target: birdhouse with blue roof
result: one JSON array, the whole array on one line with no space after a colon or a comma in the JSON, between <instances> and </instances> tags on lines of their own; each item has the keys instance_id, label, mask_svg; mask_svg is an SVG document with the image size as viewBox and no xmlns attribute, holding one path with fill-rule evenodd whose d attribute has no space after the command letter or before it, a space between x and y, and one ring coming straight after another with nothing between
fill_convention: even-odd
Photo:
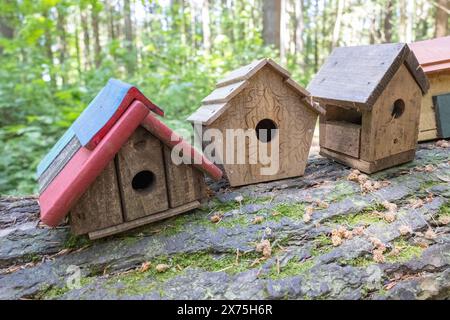
<instances>
[{"instance_id":1,"label":"birdhouse with blue roof","mask_svg":"<svg viewBox=\"0 0 450 320\"><path fill-rule=\"evenodd\" d=\"M40 192L39 199L42 222L55 228L68 214L72 229L75 234L88 234L92 239L107 236L155 221L167 218L197 208L205 194L204 172L217 180L222 176L222 171L201 155L190 145L159 120L156 116L163 116L164 112L143 95L137 88L112 78L42 160L37 169ZM197 159L196 161L173 162L171 157L173 148L181 149L185 158Z\"/></svg>"}]
</instances>

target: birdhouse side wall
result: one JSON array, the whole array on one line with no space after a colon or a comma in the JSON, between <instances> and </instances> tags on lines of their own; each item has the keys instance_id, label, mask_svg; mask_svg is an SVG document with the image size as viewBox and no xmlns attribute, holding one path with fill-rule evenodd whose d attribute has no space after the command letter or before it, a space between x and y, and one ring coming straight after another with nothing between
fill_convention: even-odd
<instances>
[{"instance_id":1,"label":"birdhouse side wall","mask_svg":"<svg viewBox=\"0 0 450 320\"><path fill-rule=\"evenodd\" d=\"M280 179L302 175L304 172L314 132L314 128L317 120L317 113L308 108L302 100L302 96L285 83L283 77L267 65L251 78L246 88L230 101L228 109L207 128L219 129L222 133L224 141L217 141L225 145L231 145L226 136L226 129L250 129L252 138L256 139L256 127L261 120L269 119L275 123L278 129L279 153L279 162L276 166L277 170L275 174L263 175L261 169L268 166L260 163L250 164L249 154L256 155L257 150L249 150L247 141L245 146L246 158L245 164L224 164L224 169L231 186L236 186ZM237 158L237 150L243 151L238 147L232 149L235 154L233 158ZM227 159L226 151L219 152L223 159ZM273 142L267 142L270 151ZM234 145L238 145L235 140Z\"/></svg>"},{"instance_id":2,"label":"birdhouse side wall","mask_svg":"<svg viewBox=\"0 0 450 320\"><path fill-rule=\"evenodd\" d=\"M408 151L415 150L417 142L420 113L420 109L422 101L422 93L419 87L405 65L402 65L396 73L373 107L369 127L365 127L363 122L363 132L368 132L368 137L373 143L373 159L361 159L369 161L378 160Z\"/></svg>"},{"instance_id":3,"label":"birdhouse side wall","mask_svg":"<svg viewBox=\"0 0 450 320\"><path fill-rule=\"evenodd\" d=\"M439 137L438 134L436 116L436 111L434 106L432 97L438 95L450 93L450 71L446 70L448 71L429 74L427 75L430 83L430 88L427 94L423 96L422 101L420 120L419 133L419 141L423 141L435 139Z\"/></svg>"}]
</instances>

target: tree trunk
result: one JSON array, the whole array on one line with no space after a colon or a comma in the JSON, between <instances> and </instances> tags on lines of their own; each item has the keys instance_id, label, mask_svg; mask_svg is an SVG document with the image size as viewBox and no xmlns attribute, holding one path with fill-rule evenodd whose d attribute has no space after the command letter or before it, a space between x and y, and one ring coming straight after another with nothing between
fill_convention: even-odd
<instances>
[{"instance_id":1,"label":"tree trunk","mask_svg":"<svg viewBox=\"0 0 450 320\"><path fill-rule=\"evenodd\" d=\"M13 39L14 37L14 30L8 23L8 19L4 18L5 17L0 17L0 32L1 36L7 39ZM4 53L3 52L3 48L0 44L0 54Z\"/></svg>"},{"instance_id":2,"label":"tree trunk","mask_svg":"<svg viewBox=\"0 0 450 320\"><path fill-rule=\"evenodd\" d=\"M393 1L391 0L387 0L386 7L386 12L385 16L383 30L384 28L384 40L387 44L392 42L392 28L393 8Z\"/></svg>"},{"instance_id":3,"label":"tree trunk","mask_svg":"<svg viewBox=\"0 0 450 320\"><path fill-rule=\"evenodd\" d=\"M295 4L294 8L295 14L294 27L295 25L294 33L295 49L295 53L297 60L302 55L303 47L304 49L303 34L304 27L303 10L303 0L294 0Z\"/></svg>"},{"instance_id":4,"label":"tree trunk","mask_svg":"<svg viewBox=\"0 0 450 320\"><path fill-rule=\"evenodd\" d=\"M406 0L399 0L399 38L400 42L406 42L407 30L407 9L406 4L407 6Z\"/></svg>"},{"instance_id":5,"label":"tree trunk","mask_svg":"<svg viewBox=\"0 0 450 320\"><path fill-rule=\"evenodd\" d=\"M448 33L448 24L450 5L450 1L448 0L438 0L437 3L436 13L435 32L435 36L438 37L442 37L447 35Z\"/></svg>"},{"instance_id":6,"label":"tree trunk","mask_svg":"<svg viewBox=\"0 0 450 320\"><path fill-rule=\"evenodd\" d=\"M334 25L332 41L332 48L335 48L338 44L340 38L341 22L345 4L345 0L338 0L338 4L336 14L336 20Z\"/></svg>"},{"instance_id":7,"label":"tree trunk","mask_svg":"<svg viewBox=\"0 0 450 320\"><path fill-rule=\"evenodd\" d=\"M202 7L202 21L203 41L203 46L206 53L208 54L210 53L211 43L210 37L211 37L210 25L209 4L209 0L203 0Z\"/></svg>"},{"instance_id":8,"label":"tree trunk","mask_svg":"<svg viewBox=\"0 0 450 320\"><path fill-rule=\"evenodd\" d=\"M99 68L101 64L101 48L100 44L99 23L99 9L98 9L96 1L93 1L91 10L91 20L93 32L94 40L94 56L95 68Z\"/></svg>"},{"instance_id":9,"label":"tree trunk","mask_svg":"<svg viewBox=\"0 0 450 320\"><path fill-rule=\"evenodd\" d=\"M266 45L274 45L278 49L280 49L280 37L281 15L281 0L263 0L263 40Z\"/></svg>"},{"instance_id":10,"label":"tree trunk","mask_svg":"<svg viewBox=\"0 0 450 320\"><path fill-rule=\"evenodd\" d=\"M61 7L57 7L57 24L59 39L59 62L61 66L61 76L62 84L65 85L66 83L66 76L65 63L67 52L67 47L66 24L66 14L65 9Z\"/></svg>"},{"instance_id":11,"label":"tree trunk","mask_svg":"<svg viewBox=\"0 0 450 320\"><path fill-rule=\"evenodd\" d=\"M280 60L282 64L286 64L287 62L286 54L288 45L288 41L289 37L288 34L286 2L288 0L281 0L280 15L280 29L279 33L280 49Z\"/></svg>"},{"instance_id":12,"label":"tree trunk","mask_svg":"<svg viewBox=\"0 0 450 320\"><path fill-rule=\"evenodd\" d=\"M136 58L136 54L134 46L133 32L132 28L131 7L130 0L124 0L124 21L125 41L125 45L128 51L127 67L127 71L129 75L133 75L135 71Z\"/></svg>"},{"instance_id":13,"label":"tree trunk","mask_svg":"<svg viewBox=\"0 0 450 320\"><path fill-rule=\"evenodd\" d=\"M88 21L87 17L84 13L84 8L80 7L80 17L81 25L83 33L84 55L84 64L85 70L89 70L91 65L91 59L90 42L90 38L88 26Z\"/></svg>"}]
</instances>

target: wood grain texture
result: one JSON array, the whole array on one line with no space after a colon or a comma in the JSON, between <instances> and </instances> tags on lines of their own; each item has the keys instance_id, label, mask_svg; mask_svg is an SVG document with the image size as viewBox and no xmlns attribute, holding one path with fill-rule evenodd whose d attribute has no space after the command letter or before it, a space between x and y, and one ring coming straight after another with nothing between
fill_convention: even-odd
<instances>
[{"instance_id":1,"label":"wood grain texture","mask_svg":"<svg viewBox=\"0 0 450 320\"><path fill-rule=\"evenodd\" d=\"M114 161L111 161L95 181L83 195L70 212L70 223L72 231L77 235L84 234L97 230L120 224L123 221L119 190Z\"/></svg>"},{"instance_id":2,"label":"wood grain texture","mask_svg":"<svg viewBox=\"0 0 450 320\"><path fill-rule=\"evenodd\" d=\"M435 96L450 93L450 71L446 71L428 75L430 83L430 89L427 94L423 96L422 100L421 109L419 131L419 141L423 141L440 138L439 137L437 129L436 115L436 111L434 106L432 97Z\"/></svg>"},{"instance_id":3,"label":"wood grain texture","mask_svg":"<svg viewBox=\"0 0 450 320\"><path fill-rule=\"evenodd\" d=\"M370 174L395 166L414 160L415 156L415 150L410 150L404 152L371 162L366 161L359 159L343 154L321 147L320 151L320 155L334 160L338 162L365 173Z\"/></svg>"},{"instance_id":4,"label":"wood grain texture","mask_svg":"<svg viewBox=\"0 0 450 320\"><path fill-rule=\"evenodd\" d=\"M316 100L326 103L338 103L344 101L352 103L356 107L360 107L370 109L378 99L401 65L406 63L414 79L425 93L428 84L425 76L421 68L414 69L418 64L414 55L410 54L410 50L406 44L378 44L380 45L360 46L336 48L329 57L308 86L307 89Z\"/></svg>"},{"instance_id":5,"label":"wood grain texture","mask_svg":"<svg viewBox=\"0 0 450 320\"><path fill-rule=\"evenodd\" d=\"M144 225L157 221L164 219L166 219L197 208L201 205L199 201L194 201L184 205L161 212L144 217L128 222L123 223L119 225L106 228L101 230L97 230L89 233L89 238L92 240L101 238L122 232Z\"/></svg>"},{"instance_id":6,"label":"wood grain texture","mask_svg":"<svg viewBox=\"0 0 450 320\"><path fill-rule=\"evenodd\" d=\"M81 145L75 135L72 138L54 159L52 163L48 167L38 178L39 188L39 192L42 193L48 186L53 180L61 171L77 152L81 147Z\"/></svg>"},{"instance_id":7,"label":"wood grain texture","mask_svg":"<svg viewBox=\"0 0 450 320\"><path fill-rule=\"evenodd\" d=\"M450 36L420 41L412 43L409 46L416 56L418 61L422 67L425 73L429 76L436 72L450 71Z\"/></svg>"},{"instance_id":8,"label":"wood grain texture","mask_svg":"<svg viewBox=\"0 0 450 320\"><path fill-rule=\"evenodd\" d=\"M132 136L122 147L117 157L117 164L121 195L124 213L125 221L129 221L169 209L167 195L166 180L164 162L162 151L162 144L144 128L138 127ZM135 190L132 186L132 179L141 171L151 171L154 175L154 181L149 189L143 190Z\"/></svg>"},{"instance_id":9,"label":"wood grain texture","mask_svg":"<svg viewBox=\"0 0 450 320\"><path fill-rule=\"evenodd\" d=\"M450 94L446 94L444 95L440 95L433 97L434 104L436 110L437 124L439 136L443 138L450 138Z\"/></svg>"},{"instance_id":10,"label":"wood grain texture","mask_svg":"<svg viewBox=\"0 0 450 320\"><path fill-rule=\"evenodd\" d=\"M323 147L334 150L338 152L352 156L352 157L359 158L360 142L361 127L362 126L343 121L328 121L321 126L321 130L324 129L325 131L325 135L323 138Z\"/></svg>"},{"instance_id":11,"label":"wood grain texture","mask_svg":"<svg viewBox=\"0 0 450 320\"><path fill-rule=\"evenodd\" d=\"M263 68L250 79L247 87L238 95L230 101L226 112L208 127L221 130L226 144L226 129L249 129L254 130L259 121L268 118L275 122L279 130L279 165L278 172L274 175L261 175L261 168L265 166L260 163L254 164L249 164L248 158L250 154L254 155L257 150L249 150L248 140L245 145L246 153L246 164L224 164L225 171L231 185L236 186L303 175L318 114L302 102L303 95L293 88L285 84L284 77L272 68ZM223 152L219 152L224 157L228 156ZM253 133L256 139L255 130Z\"/></svg>"},{"instance_id":12,"label":"wood grain texture","mask_svg":"<svg viewBox=\"0 0 450 320\"><path fill-rule=\"evenodd\" d=\"M374 159L361 157L363 160L372 161L381 159L396 154L415 149L417 142L420 113L420 108L422 96L422 92L414 80L405 66L401 66L392 79L389 85L381 95L375 104L372 111L372 130L374 134ZM396 118L392 117L392 113L394 102L401 98L405 104L405 109L403 113L400 117Z\"/></svg>"},{"instance_id":13,"label":"wood grain texture","mask_svg":"<svg viewBox=\"0 0 450 320\"><path fill-rule=\"evenodd\" d=\"M200 199L204 196L204 177L203 173L193 167L194 166L184 164L176 165L171 161L171 151L166 145L164 148L164 156L167 180L167 185L169 200L169 207L174 208L189 202Z\"/></svg>"}]
</instances>

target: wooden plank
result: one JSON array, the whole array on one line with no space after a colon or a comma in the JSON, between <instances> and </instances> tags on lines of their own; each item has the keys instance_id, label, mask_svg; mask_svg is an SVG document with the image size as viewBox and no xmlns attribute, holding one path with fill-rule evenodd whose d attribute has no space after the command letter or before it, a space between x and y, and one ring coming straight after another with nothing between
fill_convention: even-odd
<instances>
[{"instance_id":1,"label":"wooden plank","mask_svg":"<svg viewBox=\"0 0 450 320\"><path fill-rule=\"evenodd\" d=\"M81 145L76 137L77 136L73 136L71 140L65 146L55 158L48 168L39 176L38 180L40 193L42 193L65 166L68 163L81 147Z\"/></svg>"},{"instance_id":2,"label":"wooden plank","mask_svg":"<svg viewBox=\"0 0 450 320\"><path fill-rule=\"evenodd\" d=\"M398 165L414 160L415 154L415 150L410 150L394 155L381 159L371 162L366 161L359 159L354 158L350 156L343 154L321 147L319 154L324 157L329 158L352 168L357 169L365 173L370 174Z\"/></svg>"},{"instance_id":3,"label":"wooden plank","mask_svg":"<svg viewBox=\"0 0 450 320\"><path fill-rule=\"evenodd\" d=\"M418 61L426 73L433 72L437 72L446 70L450 70L450 58L449 54L450 50L450 36L445 37L441 37L433 39L420 41L412 43L409 45L411 49L414 53Z\"/></svg>"},{"instance_id":4,"label":"wooden plank","mask_svg":"<svg viewBox=\"0 0 450 320\"><path fill-rule=\"evenodd\" d=\"M230 84L242 81L248 79L261 69L260 68L267 64L267 59L260 59L234 70L229 73L223 78L219 80L216 86L218 88L230 85Z\"/></svg>"},{"instance_id":5,"label":"wooden plank","mask_svg":"<svg viewBox=\"0 0 450 320\"><path fill-rule=\"evenodd\" d=\"M100 175L76 203L70 213L70 223L72 231L78 235L87 233L119 224L123 222L120 195L114 162L115 161L111 161Z\"/></svg>"},{"instance_id":6,"label":"wooden plank","mask_svg":"<svg viewBox=\"0 0 450 320\"><path fill-rule=\"evenodd\" d=\"M162 146L159 140L142 127L138 127L134 133L122 147L117 157L117 167L125 221L129 221L169 209L167 196L166 179L162 150Z\"/></svg>"},{"instance_id":7,"label":"wooden plank","mask_svg":"<svg viewBox=\"0 0 450 320\"><path fill-rule=\"evenodd\" d=\"M434 96L433 99L436 111L437 123L438 131L439 133L439 137L444 138L450 138L450 94Z\"/></svg>"},{"instance_id":8,"label":"wooden plank","mask_svg":"<svg viewBox=\"0 0 450 320\"><path fill-rule=\"evenodd\" d=\"M412 51L410 51L406 57L405 62L405 64L413 76L415 80L421 89L423 94L425 94L429 91L430 84L425 74L416 57Z\"/></svg>"},{"instance_id":9,"label":"wooden plank","mask_svg":"<svg viewBox=\"0 0 450 320\"><path fill-rule=\"evenodd\" d=\"M226 103L222 103L220 104L203 105L198 109L191 115L187 118L187 121L194 122L199 122L203 124L209 124L216 120L225 110L226 106Z\"/></svg>"},{"instance_id":10,"label":"wooden plank","mask_svg":"<svg viewBox=\"0 0 450 320\"><path fill-rule=\"evenodd\" d=\"M321 127L325 127L325 135L323 141L321 141L321 145L328 149L334 150L338 152L346 154L359 159L360 145L361 126L351 123L343 121L328 121L323 123Z\"/></svg>"},{"instance_id":11,"label":"wooden plank","mask_svg":"<svg viewBox=\"0 0 450 320\"><path fill-rule=\"evenodd\" d=\"M419 121L420 117L420 108L422 97L422 92L414 79L411 75L406 66L402 65L391 81L389 85L385 90L377 101L372 110L372 127L374 143L374 158L362 160L373 161L410 150L415 149L417 142ZM399 100L402 100L404 104L404 112L398 117L393 116L394 103Z\"/></svg>"},{"instance_id":12,"label":"wooden plank","mask_svg":"<svg viewBox=\"0 0 450 320\"><path fill-rule=\"evenodd\" d=\"M259 122L264 119L270 119L275 122L279 130L279 164L274 167L274 175L263 175L261 169L268 166L259 162L255 164L249 164L249 155L256 156L257 149L249 147L248 140L245 145L246 160L244 164L227 164L223 166L231 186L236 186L300 176L304 173L307 160L317 119L318 113L310 109L302 100L303 95L290 86L286 85L284 77L272 68L263 68L248 81L249 85L237 96L230 101L227 109L222 116L208 126L222 131L225 143L229 143L226 138L226 129L247 129L254 130ZM232 151L236 160L236 147ZM270 151L271 145L270 141L268 145Z\"/></svg>"},{"instance_id":13,"label":"wooden plank","mask_svg":"<svg viewBox=\"0 0 450 320\"><path fill-rule=\"evenodd\" d=\"M409 52L409 48L404 44L381 44L376 45L336 48L311 82L307 88L311 95L320 99L327 99L337 101L348 101L364 105L369 108L374 104L396 72L405 60ZM420 73L421 69L416 72Z\"/></svg>"},{"instance_id":14,"label":"wooden plank","mask_svg":"<svg viewBox=\"0 0 450 320\"><path fill-rule=\"evenodd\" d=\"M168 195L169 197L169 206L172 208L177 207L186 203L199 199L203 196L199 190L201 190L200 185L204 184L203 174L191 165L181 164L176 166L171 159L171 151L166 145L164 148L164 156L166 171Z\"/></svg>"},{"instance_id":15,"label":"wooden plank","mask_svg":"<svg viewBox=\"0 0 450 320\"><path fill-rule=\"evenodd\" d=\"M89 233L89 238L92 240L101 238L119 233L147 224L157 221L169 218L180 214L197 208L200 206L200 202L194 200L193 202L185 204L176 208L169 209L169 210L141 218L128 222L123 223L119 225L110 227L102 230L99 230Z\"/></svg>"},{"instance_id":16,"label":"wooden plank","mask_svg":"<svg viewBox=\"0 0 450 320\"><path fill-rule=\"evenodd\" d=\"M203 105L210 104L220 104L228 102L230 100L239 93L243 89L247 86L248 82L249 81L242 81L234 83L224 87L220 87L216 89L210 94L202 100Z\"/></svg>"},{"instance_id":17,"label":"wooden plank","mask_svg":"<svg viewBox=\"0 0 450 320\"><path fill-rule=\"evenodd\" d=\"M419 133L419 141L429 140L438 138L437 122L435 108L433 102L433 96L435 96L450 93L450 72L441 72L434 74L428 75L430 83L430 89L427 94L423 96L422 101L420 118Z\"/></svg>"}]
</instances>

